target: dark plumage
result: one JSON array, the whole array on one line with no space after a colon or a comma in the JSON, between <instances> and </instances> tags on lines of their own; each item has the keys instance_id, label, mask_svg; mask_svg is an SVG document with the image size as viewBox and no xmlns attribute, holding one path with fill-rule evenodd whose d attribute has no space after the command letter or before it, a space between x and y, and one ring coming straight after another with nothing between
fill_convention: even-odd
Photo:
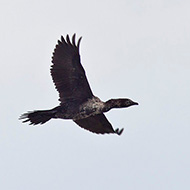
<instances>
[{"instance_id":1,"label":"dark plumage","mask_svg":"<svg viewBox=\"0 0 190 190\"><path fill-rule=\"evenodd\" d=\"M42 124L48 121L53 118L71 119L77 124L81 127L95 133L101 134L108 133L115 133L119 135L123 132L123 129L119 130L119 129L114 130L112 126L107 119L103 113L108 111L113 108L121 108L139 104L129 99L112 99L105 102L101 101L100 99L93 95L86 77L85 72L80 62L79 48L81 39L80 37L76 45L75 38L75 33L70 41L68 34L65 40L61 35L61 41L58 40L58 44L57 44L53 54L52 60L51 73L55 86L59 93L59 97L60 105L50 110L45 110L29 112L21 115L20 119L24 119L23 123L29 121L32 125Z\"/></svg>"}]
</instances>

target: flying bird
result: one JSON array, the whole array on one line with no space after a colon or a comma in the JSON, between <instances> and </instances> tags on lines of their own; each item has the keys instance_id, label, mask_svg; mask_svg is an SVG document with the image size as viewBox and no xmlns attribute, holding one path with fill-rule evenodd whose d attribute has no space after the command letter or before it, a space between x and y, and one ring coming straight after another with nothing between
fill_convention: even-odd
<instances>
[{"instance_id":1,"label":"flying bird","mask_svg":"<svg viewBox=\"0 0 190 190\"><path fill-rule=\"evenodd\" d=\"M23 119L23 122L30 122L31 125L43 124L50 120L54 118L67 119L71 119L77 124L81 127L94 133L100 134L111 133L121 135L124 129L118 129L118 128L114 130L111 124L107 119L103 113L108 111L113 108L124 108L135 105L138 105L138 103L126 98L115 99L111 99L105 102L101 101L98 97L94 96L89 84L83 67L80 60L79 48L82 37L80 37L77 43L75 39L76 35L74 34L71 39L68 34L65 39L62 35L60 40L59 40L54 50L52 59L51 74L54 83L57 90L59 94L59 98L60 104L56 107L52 109L48 110L40 110L28 112L21 115L20 119Z\"/></svg>"}]
</instances>

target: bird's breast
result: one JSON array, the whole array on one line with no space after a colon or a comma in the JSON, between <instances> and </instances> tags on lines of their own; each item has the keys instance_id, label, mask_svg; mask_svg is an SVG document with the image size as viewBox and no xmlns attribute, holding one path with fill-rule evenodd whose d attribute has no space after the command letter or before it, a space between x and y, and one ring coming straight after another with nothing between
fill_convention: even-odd
<instances>
[{"instance_id":1,"label":"bird's breast","mask_svg":"<svg viewBox=\"0 0 190 190\"><path fill-rule=\"evenodd\" d=\"M104 102L102 102L99 98L95 97L94 97L90 99L86 102L82 104L79 108L79 113L75 115L77 116L74 117L74 119L81 119L89 117L93 115L96 115L101 113L104 111L102 111L104 107Z\"/></svg>"}]
</instances>

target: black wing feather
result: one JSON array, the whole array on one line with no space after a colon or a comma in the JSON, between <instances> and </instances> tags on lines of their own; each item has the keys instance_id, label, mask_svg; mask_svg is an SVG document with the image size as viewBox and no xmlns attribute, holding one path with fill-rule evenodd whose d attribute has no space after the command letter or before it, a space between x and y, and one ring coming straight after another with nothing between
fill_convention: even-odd
<instances>
[{"instance_id":1,"label":"black wing feather","mask_svg":"<svg viewBox=\"0 0 190 190\"><path fill-rule=\"evenodd\" d=\"M76 102L80 104L84 102L88 99L94 96L91 90L85 74L85 72L80 62L79 48L81 37L78 41L77 45L76 47L75 38L75 33L72 38L72 44L68 35L66 37L66 41L61 35L61 42L59 39L53 54L52 61L53 64L51 68L51 73L55 86L59 93L60 100L62 104L69 101Z\"/></svg>"},{"instance_id":2,"label":"black wing feather","mask_svg":"<svg viewBox=\"0 0 190 190\"><path fill-rule=\"evenodd\" d=\"M97 115L88 117L88 118L77 120L75 120L73 121L81 127L85 129L98 134L113 133L117 133L113 128L109 121L107 119L104 114L99 114Z\"/></svg>"}]
</instances>

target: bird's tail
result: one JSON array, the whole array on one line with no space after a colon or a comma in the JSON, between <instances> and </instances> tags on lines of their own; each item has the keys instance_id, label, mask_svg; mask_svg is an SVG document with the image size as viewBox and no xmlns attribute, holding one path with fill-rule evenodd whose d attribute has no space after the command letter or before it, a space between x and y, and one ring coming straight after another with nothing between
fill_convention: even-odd
<instances>
[{"instance_id":1,"label":"bird's tail","mask_svg":"<svg viewBox=\"0 0 190 190\"><path fill-rule=\"evenodd\" d=\"M23 123L26 122L30 122L30 125L44 124L45 123L51 119L56 117L55 116L56 110L52 109L53 110L46 110L34 111L25 113L21 115L19 119L23 119Z\"/></svg>"}]
</instances>

